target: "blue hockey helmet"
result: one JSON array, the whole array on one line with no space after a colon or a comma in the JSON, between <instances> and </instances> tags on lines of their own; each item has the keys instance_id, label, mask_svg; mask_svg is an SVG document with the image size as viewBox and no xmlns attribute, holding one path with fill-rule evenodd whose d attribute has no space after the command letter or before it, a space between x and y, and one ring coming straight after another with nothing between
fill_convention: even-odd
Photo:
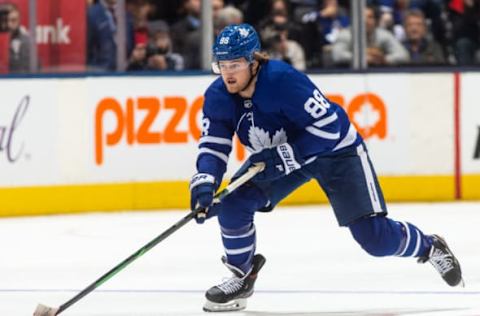
<instances>
[{"instance_id":1,"label":"blue hockey helmet","mask_svg":"<svg viewBox=\"0 0 480 316\"><path fill-rule=\"evenodd\" d=\"M224 28L217 37L213 46L213 58L214 62L225 60L231 60L244 57L251 63L253 59L254 52L260 51L261 47L259 38L254 28L248 24L239 24L237 25L230 25Z\"/></svg>"}]
</instances>

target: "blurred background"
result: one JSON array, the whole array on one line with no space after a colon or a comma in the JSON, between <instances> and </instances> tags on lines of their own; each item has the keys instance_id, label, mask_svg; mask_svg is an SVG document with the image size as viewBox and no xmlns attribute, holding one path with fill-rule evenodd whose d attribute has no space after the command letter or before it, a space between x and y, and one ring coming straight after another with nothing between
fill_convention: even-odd
<instances>
[{"instance_id":1,"label":"blurred background","mask_svg":"<svg viewBox=\"0 0 480 316\"><path fill-rule=\"evenodd\" d=\"M246 22L254 25L260 34L264 49L269 52L272 58L284 60L300 70L345 69L359 69L385 67L433 66L438 67L475 66L480 64L480 2L476 0L260 0L253 1L237 0L68 0L0 0L0 49L1 73L118 72L209 70L210 45L215 35L227 24Z\"/></svg>"}]
</instances>

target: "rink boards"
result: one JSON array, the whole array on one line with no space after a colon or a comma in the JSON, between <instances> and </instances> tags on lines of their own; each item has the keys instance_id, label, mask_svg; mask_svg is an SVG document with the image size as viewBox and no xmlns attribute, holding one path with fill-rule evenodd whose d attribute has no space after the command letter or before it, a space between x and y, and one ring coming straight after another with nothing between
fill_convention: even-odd
<instances>
[{"instance_id":1,"label":"rink boards","mask_svg":"<svg viewBox=\"0 0 480 316\"><path fill-rule=\"evenodd\" d=\"M201 127L202 94L214 77L210 76L122 76L116 77L1 79L2 101L0 108L0 216L101 210L181 208L188 208L188 180L193 173ZM313 75L309 76L331 100L343 106L366 141L388 201L433 201L463 199L480 199L480 108L477 102L480 73L402 73L398 74L377 74ZM310 182L285 201L290 204L323 202L327 199L314 182ZM240 166L248 154L235 139L226 179Z\"/></svg>"}]
</instances>

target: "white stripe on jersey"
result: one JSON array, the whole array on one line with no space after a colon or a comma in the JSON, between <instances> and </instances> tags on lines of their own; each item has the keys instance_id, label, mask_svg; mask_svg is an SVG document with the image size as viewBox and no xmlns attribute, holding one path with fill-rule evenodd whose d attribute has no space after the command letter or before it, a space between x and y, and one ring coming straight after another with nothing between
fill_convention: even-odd
<instances>
[{"instance_id":1,"label":"white stripe on jersey","mask_svg":"<svg viewBox=\"0 0 480 316\"><path fill-rule=\"evenodd\" d=\"M248 113L249 112L245 113L240 117L240 118L238 122L236 127L236 131L240 130L239 129L239 127L242 121L246 116Z\"/></svg>"},{"instance_id":2,"label":"white stripe on jersey","mask_svg":"<svg viewBox=\"0 0 480 316\"><path fill-rule=\"evenodd\" d=\"M238 255L244 253L246 253L254 250L255 244L250 244L252 245L242 248L234 249L230 249L224 248L226 254L229 255Z\"/></svg>"},{"instance_id":3,"label":"white stripe on jersey","mask_svg":"<svg viewBox=\"0 0 480 316\"><path fill-rule=\"evenodd\" d=\"M203 147L199 149L199 156L202 154L210 154L219 158L226 163L228 163L228 156L221 152L213 150L213 149Z\"/></svg>"},{"instance_id":4,"label":"white stripe on jersey","mask_svg":"<svg viewBox=\"0 0 480 316\"><path fill-rule=\"evenodd\" d=\"M357 132L353 124L350 124L347 134L337 145L333 150L334 151L344 148L352 144L356 141L357 137Z\"/></svg>"},{"instance_id":5,"label":"white stripe on jersey","mask_svg":"<svg viewBox=\"0 0 480 316\"><path fill-rule=\"evenodd\" d=\"M410 231L407 223L403 222L399 222L405 227L407 236L406 237L405 247L402 252L397 255L398 256L403 256L408 248L409 247L410 239L411 239L410 235Z\"/></svg>"},{"instance_id":6,"label":"white stripe on jersey","mask_svg":"<svg viewBox=\"0 0 480 316\"><path fill-rule=\"evenodd\" d=\"M212 136L202 136L200 139L199 144L208 143L212 143L216 144L232 146L232 142L230 139Z\"/></svg>"},{"instance_id":7,"label":"white stripe on jersey","mask_svg":"<svg viewBox=\"0 0 480 316\"><path fill-rule=\"evenodd\" d=\"M253 226L249 231L244 234L240 235L228 235L223 233L221 234L223 238L230 239L236 239L248 237L254 234L255 232L255 226Z\"/></svg>"},{"instance_id":8,"label":"white stripe on jersey","mask_svg":"<svg viewBox=\"0 0 480 316\"><path fill-rule=\"evenodd\" d=\"M318 137L333 140L339 139L340 135L340 133L339 132L335 133L326 132L312 126L309 126L305 128L308 132Z\"/></svg>"},{"instance_id":9,"label":"white stripe on jersey","mask_svg":"<svg viewBox=\"0 0 480 316\"><path fill-rule=\"evenodd\" d=\"M374 212L382 212L382 210L378 196L374 180L374 177L369 163L367 154L364 149L361 143L357 148L357 153L360 158L365 177L371 202Z\"/></svg>"},{"instance_id":10,"label":"white stripe on jersey","mask_svg":"<svg viewBox=\"0 0 480 316\"><path fill-rule=\"evenodd\" d=\"M320 128L331 123L336 120L337 120L338 117L336 113L333 113L333 114L327 117L317 121L313 124L315 127Z\"/></svg>"},{"instance_id":11,"label":"white stripe on jersey","mask_svg":"<svg viewBox=\"0 0 480 316\"><path fill-rule=\"evenodd\" d=\"M411 257L416 257L418 256L418 252L420 248L420 244L421 240L419 231L416 229L415 228L416 233L416 237L417 239L415 249L413 253L412 252Z\"/></svg>"}]
</instances>

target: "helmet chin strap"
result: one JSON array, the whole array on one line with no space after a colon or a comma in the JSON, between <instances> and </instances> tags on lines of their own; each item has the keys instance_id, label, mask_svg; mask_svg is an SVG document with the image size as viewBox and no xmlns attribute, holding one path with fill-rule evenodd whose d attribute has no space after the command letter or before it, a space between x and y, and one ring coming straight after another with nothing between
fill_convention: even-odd
<instances>
[{"instance_id":1,"label":"helmet chin strap","mask_svg":"<svg viewBox=\"0 0 480 316\"><path fill-rule=\"evenodd\" d=\"M244 92L250 85L255 77L258 73L260 66L260 64L259 64L255 73L254 75L253 72L253 64L252 62L249 66L250 76L250 78L246 84L239 92Z\"/></svg>"}]
</instances>

